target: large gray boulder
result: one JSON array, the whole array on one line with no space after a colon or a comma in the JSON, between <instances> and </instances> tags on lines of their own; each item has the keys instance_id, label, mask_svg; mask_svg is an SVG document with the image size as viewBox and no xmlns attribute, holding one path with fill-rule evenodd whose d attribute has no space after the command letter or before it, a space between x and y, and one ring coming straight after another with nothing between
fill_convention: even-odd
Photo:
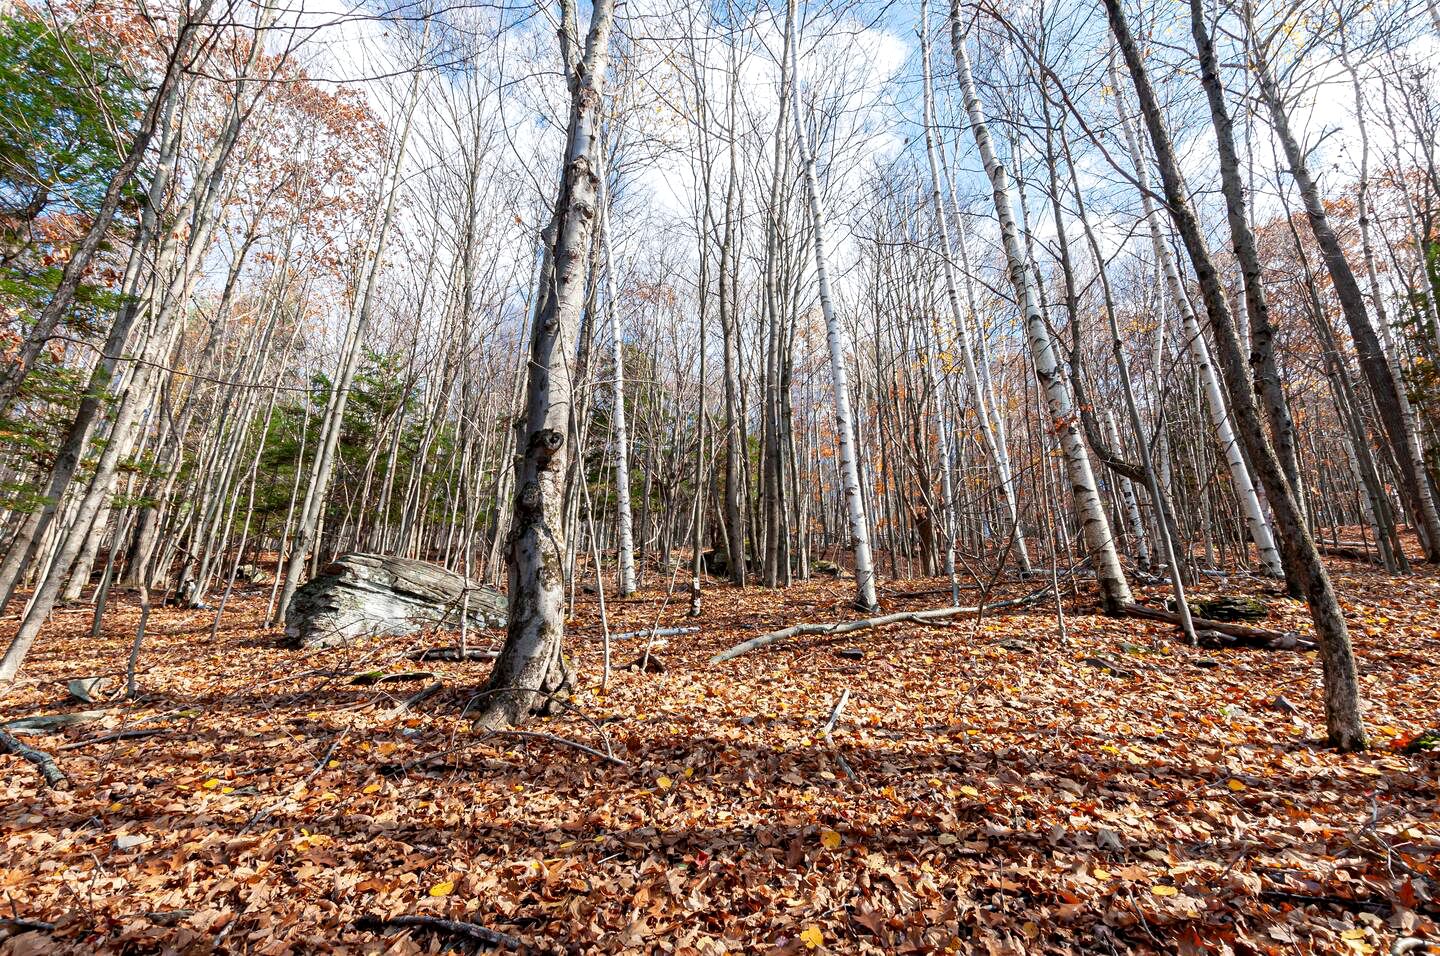
<instances>
[{"instance_id":1,"label":"large gray boulder","mask_svg":"<svg viewBox=\"0 0 1440 956\"><path fill-rule=\"evenodd\" d=\"M410 634L429 627L459 628L463 600L472 627L505 627L507 616L505 595L435 565L414 560L363 553L348 553L323 568L318 576L297 589L285 614L287 642L295 646L313 648L343 645L365 636Z\"/></svg>"}]
</instances>

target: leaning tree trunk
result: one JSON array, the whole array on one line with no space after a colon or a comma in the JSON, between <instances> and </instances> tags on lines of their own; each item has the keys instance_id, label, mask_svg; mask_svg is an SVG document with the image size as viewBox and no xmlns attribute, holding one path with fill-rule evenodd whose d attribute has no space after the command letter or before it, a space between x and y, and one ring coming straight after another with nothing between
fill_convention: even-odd
<instances>
[{"instance_id":1,"label":"leaning tree trunk","mask_svg":"<svg viewBox=\"0 0 1440 956\"><path fill-rule=\"evenodd\" d=\"M1204 336L1185 290L1176 262L1161 231L1160 221L1151 196L1147 172L1133 125L1119 98L1119 82L1112 64L1110 71L1111 86L1117 93L1117 113L1131 159L1154 254L1164 275L1167 292L1182 320L1183 333L1194 365L1198 370L1212 424L1223 453L1250 536L1256 546L1260 562L1267 575L1282 577L1284 570L1270 525L1265 515L1251 475L1234 432L1219 379L1216 375Z\"/></svg>"},{"instance_id":2,"label":"leaning tree trunk","mask_svg":"<svg viewBox=\"0 0 1440 956\"><path fill-rule=\"evenodd\" d=\"M1190 209L1180 167L1154 91L1119 0L1103 0L1109 22L1132 79L1162 179L1164 197L1190 257L1215 334L1222 371L1231 396L1237 427L1271 503L1286 563L1303 587L1319 643L1323 670L1326 721L1330 744L1345 751L1366 748L1360 705L1357 671L1345 623L1337 598L1275 450L1265 438L1261 416L1247 370L1246 360L1219 276L1195 215ZM1192 0L1192 26L1198 34L1204 28L1199 0Z\"/></svg>"},{"instance_id":3,"label":"leaning tree trunk","mask_svg":"<svg viewBox=\"0 0 1440 956\"><path fill-rule=\"evenodd\" d=\"M1263 404L1272 434L1275 452L1302 514L1305 508L1295 428L1274 355L1274 327L1270 319L1261 262L1249 216L1231 118L1219 72L1215 49L1203 21L1203 10L1192 13L1192 32L1196 44L1202 85L1205 92L1215 137L1221 186L1226 202L1227 223L1234 253L1241 272L1245 306L1250 325L1250 360L1259 398ZM1287 565L1287 585L1297 598L1304 587Z\"/></svg>"},{"instance_id":4,"label":"leaning tree trunk","mask_svg":"<svg viewBox=\"0 0 1440 956\"><path fill-rule=\"evenodd\" d=\"M1299 190L1311 229L1330 275L1359 358L1359 362L1377 408L1395 459L1401 494L1416 523L1427 560L1440 562L1440 520L1425 470L1423 452L1387 356L1365 306L1363 293L1327 214L1317 183L1292 129L1286 107L1262 51L1257 47L1252 59L1260 90L1293 178Z\"/></svg>"},{"instance_id":5,"label":"leaning tree trunk","mask_svg":"<svg viewBox=\"0 0 1440 956\"><path fill-rule=\"evenodd\" d=\"M0 370L0 412L8 409L33 365L49 342L56 327L74 301L84 276L101 246L130 185L148 152L151 141L167 116L172 95L184 74L200 28L205 27L213 0L203 0L198 8L182 16L174 45L165 61L164 72L154 95L140 119L128 151L112 175L100 204L84 236L75 247L63 268L55 293L27 332L16 357Z\"/></svg>"},{"instance_id":6,"label":"leaning tree trunk","mask_svg":"<svg viewBox=\"0 0 1440 956\"><path fill-rule=\"evenodd\" d=\"M795 34L797 30L795 1L788 4L786 40L791 67L791 108L812 222L812 240L821 310L826 323L842 482L854 551L856 586L855 605L864 611L878 607L868 521L860 482L853 413L850 404L846 354L848 350L847 335L836 311L831 292L824 232L825 223L816 175L814 151L800 111L798 57Z\"/></svg>"},{"instance_id":7,"label":"leaning tree trunk","mask_svg":"<svg viewBox=\"0 0 1440 956\"><path fill-rule=\"evenodd\" d=\"M1044 317L1039 306L1035 278L1029 270L1012 204L1006 166L996 156L972 75L965 44L959 0L952 0L951 16L952 45L964 103L980 156L992 184L994 201L1011 280L1024 321L1035 371L1044 392L1052 424L1062 447L1073 499L1107 612L1119 613L1132 599L1081 433L1081 427Z\"/></svg>"},{"instance_id":8,"label":"leaning tree trunk","mask_svg":"<svg viewBox=\"0 0 1440 956\"><path fill-rule=\"evenodd\" d=\"M565 161L549 234L553 237L553 274L532 332L524 426L509 541L509 616L506 640L485 688L478 724L492 729L517 724L532 712L545 709L572 680L562 649L565 592L562 571L567 529L563 526L564 482L570 451L566 440L572 402L570 358L573 354L585 298L589 248L597 212L599 183L597 155L603 86L613 14L613 0L595 0L583 56L575 57L576 30L574 0L562 0L562 44L568 69L571 103Z\"/></svg>"}]
</instances>

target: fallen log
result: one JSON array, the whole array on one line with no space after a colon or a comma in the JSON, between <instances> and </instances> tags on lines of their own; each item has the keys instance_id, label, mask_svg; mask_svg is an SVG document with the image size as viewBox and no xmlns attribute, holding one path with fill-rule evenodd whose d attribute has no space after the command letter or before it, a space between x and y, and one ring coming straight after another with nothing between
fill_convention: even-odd
<instances>
[{"instance_id":1,"label":"fallen log","mask_svg":"<svg viewBox=\"0 0 1440 956\"><path fill-rule=\"evenodd\" d=\"M388 673L378 670L357 674L348 682L352 685L363 686L369 686L378 684L399 683L421 680L431 680L437 676L432 672L426 671L419 671Z\"/></svg>"},{"instance_id":2,"label":"fallen log","mask_svg":"<svg viewBox=\"0 0 1440 956\"><path fill-rule=\"evenodd\" d=\"M461 625L462 607L471 627L503 627L507 621L506 598L499 592L433 564L376 554L350 553L325 566L318 577L298 588L286 611L286 639L293 646L312 648L342 645L366 636L412 634L428 627Z\"/></svg>"},{"instance_id":3,"label":"fallen log","mask_svg":"<svg viewBox=\"0 0 1440 956\"><path fill-rule=\"evenodd\" d=\"M1192 616L1192 622L1198 637L1204 632L1229 639L1224 641L1216 637L1201 640L1202 646L1223 647L1244 647L1275 650L1307 650L1316 648L1314 642L1300 637L1296 632L1274 630L1236 623L1219 621ZM1122 613L1129 616L1179 625L1179 616L1170 611L1131 603L1122 607Z\"/></svg>"},{"instance_id":4,"label":"fallen log","mask_svg":"<svg viewBox=\"0 0 1440 956\"><path fill-rule=\"evenodd\" d=\"M1317 543L1317 551L1326 556L1375 564L1379 563L1379 556L1362 543L1353 543L1344 542L1337 544Z\"/></svg>"},{"instance_id":5,"label":"fallen log","mask_svg":"<svg viewBox=\"0 0 1440 956\"><path fill-rule=\"evenodd\" d=\"M0 931L4 931L11 936L31 932L53 932L56 928L56 924L42 921L24 919L16 917L0 917Z\"/></svg>"},{"instance_id":6,"label":"fallen log","mask_svg":"<svg viewBox=\"0 0 1440 956\"><path fill-rule=\"evenodd\" d=\"M56 764L53 758L48 754L26 745L10 734L0 730L0 752L10 753L36 766L48 787L61 790L68 788L69 780Z\"/></svg>"},{"instance_id":7,"label":"fallen log","mask_svg":"<svg viewBox=\"0 0 1440 956\"><path fill-rule=\"evenodd\" d=\"M901 623L918 623L1021 606L1037 601L1052 589L1047 586L1022 597L993 603L973 606L957 606L911 612L900 612L864 619L826 623L803 623L767 633L737 645L712 657L709 663L716 664L730 660L749 652L799 635L818 635L831 636L847 634L855 631Z\"/></svg>"}]
</instances>

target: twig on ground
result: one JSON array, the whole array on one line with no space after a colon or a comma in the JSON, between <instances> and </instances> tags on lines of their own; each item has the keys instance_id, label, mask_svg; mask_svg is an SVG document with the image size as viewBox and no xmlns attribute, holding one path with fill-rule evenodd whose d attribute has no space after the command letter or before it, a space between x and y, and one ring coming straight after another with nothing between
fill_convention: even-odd
<instances>
[{"instance_id":1,"label":"twig on ground","mask_svg":"<svg viewBox=\"0 0 1440 956\"><path fill-rule=\"evenodd\" d=\"M125 730L68 743L57 748L57 751L64 751L81 748L96 744L126 740L141 739L168 733L170 728L155 728L153 729L137 729Z\"/></svg>"},{"instance_id":2,"label":"twig on ground","mask_svg":"<svg viewBox=\"0 0 1440 956\"><path fill-rule=\"evenodd\" d=\"M842 691L823 729L822 734L824 737L829 738L843 710L848 702L850 695L849 689L845 687Z\"/></svg>"},{"instance_id":3,"label":"twig on ground","mask_svg":"<svg viewBox=\"0 0 1440 956\"><path fill-rule=\"evenodd\" d=\"M326 751L307 776L297 787L291 789L291 794L307 787L326 766L341 743L349 736L348 728L332 741ZM254 814L239 832L242 836L258 823L272 814L282 806L289 797L287 796Z\"/></svg>"}]
</instances>

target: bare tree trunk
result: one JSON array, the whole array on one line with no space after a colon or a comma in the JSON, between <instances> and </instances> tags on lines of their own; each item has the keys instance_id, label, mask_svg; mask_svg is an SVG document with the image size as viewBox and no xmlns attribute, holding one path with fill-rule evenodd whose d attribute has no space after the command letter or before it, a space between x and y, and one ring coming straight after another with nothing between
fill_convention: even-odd
<instances>
[{"instance_id":1,"label":"bare tree trunk","mask_svg":"<svg viewBox=\"0 0 1440 956\"><path fill-rule=\"evenodd\" d=\"M1005 442L993 424L986 393L979 374L968 323L961 305L951 253L951 245L941 188L942 178L937 154L931 61L926 2L922 0L921 8L923 105L926 149L931 177L931 199L934 207L941 248L941 261L946 295L961 354L966 383L978 421L978 431L992 470L1004 517L1009 525L1019 527L1019 517L1015 486L1010 470L1008 456L1000 447ZM1022 534L1013 535L1015 559L1022 573L1030 573L1031 565Z\"/></svg>"},{"instance_id":2,"label":"bare tree trunk","mask_svg":"<svg viewBox=\"0 0 1440 956\"><path fill-rule=\"evenodd\" d=\"M1192 5L1191 23L1217 147L1222 190L1226 200L1227 219L1233 250L1241 271L1245 305L1249 320L1250 364L1271 431L1273 447L1303 516L1305 507L1294 424L1274 355L1274 327L1270 320L1262 267L1249 218L1232 123L1226 101L1213 42L1205 26L1203 10ZM1291 593L1298 597L1304 588L1287 564L1286 574Z\"/></svg>"},{"instance_id":3,"label":"bare tree trunk","mask_svg":"<svg viewBox=\"0 0 1440 956\"><path fill-rule=\"evenodd\" d=\"M486 686L478 723L490 729L517 724L532 712L549 708L555 695L571 684L571 674L563 655L564 583L561 574L567 529L563 525L563 484L570 452L566 436L572 404L571 356L584 306L589 247L597 211L599 183L597 155L603 88L613 16L612 0L595 0L583 53L577 52L578 34L574 0L561 0L561 43L569 79L571 103L565 159L550 233L553 237L553 285L543 290L543 303L532 333L524 428L509 544L509 615L506 640Z\"/></svg>"},{"instance_id":4,"label":"bare tree trunk","mask_svg":"<svg viewBox=\"0 0 1440 956\"><path fill-rule=\"evenodd\" d=\"M610 328L613 365L612 397L613 405L612 417L615 452L615 485L617 504L617 536L619 596L623 598L635 593L636 583L629 469L629 442L626 417L623 342L621 324L615 304L616 287L611 240L609 232L610 211L605 171L599 170L602 215L600 240L603 244L606 284L606 309Z\"/></svg>"},{"instance_id":5,"label":"bare tree trunk","mask_svg":"<svg viewBox=\"0 0 1440 956\"><path fill-rule=\"evenodd\" d=\"M848 349L847 336L833 303L824 235L826 221L822 211L813 150L800 110L797 31L795 0L790 0L787 9L786 40L791 67L791 104L798 148L803 169L813 228L812 240L821 308L826 324L842 480L854 553L856 584L855 607L867 611L878 607L870 542L870 531L860 482L854 420L851 410L846 362Z\"/></svg>"},{"instance_id":6,"label":"bare tree trunk","mask_svg":"<svg viewBox=\"0 0 1440 956\"><path fill-rule=\"evenodd\" d=\"M1363 294L1327 214L1316 181L1290 125L1288 110L1268 66L1264 45L1254 43L1252 62L1262 97L1304 205L1305 212L1347 322L1363 372L1394 455L1401 493L1416 525L1428 561L1440 561L1440 520L1424 466L1424 457L1412 418L1406 414L1407 406L1385 350L1368 315Z\"/></svg>"},{"instance_id":7,"label":"bare tree trunk","mask_svg":"<svg viewBox=\"0 0 1440 956\"><path fill-rule=\"evenodd\" d=\"M1139 50L1118 0L1103 0L1109 22L1132 79L1160 171L1166 202L1192 262L1218 344L1221 368L1231 395L1237 427L1269 497L1286 562L1303 586L1320 647L1325 691L1325 709L1329 743L1341 750L1356 750L1366 748L1355 662L1341 608L1276 453L1266 439L1252 386L1246 373L1246 361L1223 288L1198 223L1190 208L1178 161ZM1203 16L1198 0L1192 0L1192 18Z\"/></svg>"},{"instance_id":8,"label":"bare tree trunk","mask_svg":"<svg viewBox=\"0 0 1440 956\"><path fill-rule=\"evenodd\" d=\"M1192 361L1199 373L1211 421L1224 456L1249 534L1257 549L1260 562L1266 573L1276 577L1284 575L1282 562L1252 478L1233 428L1219 379L1216 375L1204 336L1185 290L1177 265L1160 228L1160 221L1151 196L1148 174L1132 122L1119 97L1119 80L1112 63L1110 70L1111 87L1117 91L1117 112L1135 173L1154 254L1163 273L1170 300L1181 316L1183 332Z\"/></svg>"},{"instance_id":9,"label":"bare tree trunk","mask_svg":"<svg viewBox=\"0 0 1440 956\"><path fill-rule=\"evenodd\" d=\"M983 164L989 176L1009 272L1024 321L1034 367L1045 394L1053 428L1063 451L1072 498L1107 611L1116 613L1133 600L1116 548L1071 397L1044 317L1038 303L1034 277L1028 264L1013 209L1006 166L996 156L971 71L965 44L959 0L952 0L951 13L952 44L965 106Z\"/></svg>"}]
</instances>

